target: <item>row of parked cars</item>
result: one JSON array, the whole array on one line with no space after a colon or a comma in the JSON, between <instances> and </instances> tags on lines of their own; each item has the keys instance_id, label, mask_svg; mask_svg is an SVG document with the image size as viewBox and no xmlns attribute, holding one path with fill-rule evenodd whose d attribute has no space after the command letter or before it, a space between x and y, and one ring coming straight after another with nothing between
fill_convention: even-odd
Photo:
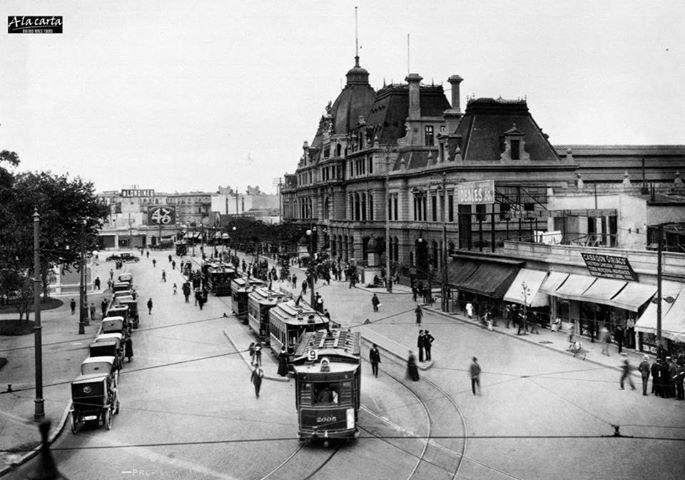
<instances>
[{"instance_id":1,"label":"row of parked cars","mask_svg":"<svg viewBox=\"0 0 685 480\"><path fill-rule=\"evenodd\" d=\"M71 418L71 432L76 434L83 425L90 422L111 429L113 416L119 413L120 405L118 394L119 371L123 366L125 357L130 362L133 355L133 348L131 336L132 328L138 328L139 319L136 296L133 286L133 278L131 274L126 273L119 275L113 287L114 292L96 337L89 346L89 357L82 362L79 375L71 384L72 401Z\"/></svg>"}]
</instances>

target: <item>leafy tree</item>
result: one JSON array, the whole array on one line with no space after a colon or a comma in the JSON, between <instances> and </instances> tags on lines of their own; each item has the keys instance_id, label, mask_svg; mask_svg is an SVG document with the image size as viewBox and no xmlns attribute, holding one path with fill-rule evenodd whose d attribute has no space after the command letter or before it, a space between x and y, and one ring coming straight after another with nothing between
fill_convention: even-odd
<instances>
[{"instance_id":1,"label":"leafy tree","mask_svg":"<svg viewBox=\"0 0 685 480\"><path fill-rule=\"evenodd\" d=\"M29 319L29 313L33 299L33 282L26 274L17 272L12 270L0 270L0 292L4 292L5 299L10 303L14 305L19 315L19 320L23 319L25 313L27 322Z\"/></svg>"}]
</instances>

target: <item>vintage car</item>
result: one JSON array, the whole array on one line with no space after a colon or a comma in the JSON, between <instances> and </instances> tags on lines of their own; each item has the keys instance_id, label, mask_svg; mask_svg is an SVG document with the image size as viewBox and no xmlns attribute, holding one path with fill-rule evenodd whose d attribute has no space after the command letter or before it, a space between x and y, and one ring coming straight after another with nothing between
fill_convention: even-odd
<instances>
[{"instance_id":1,"label":"vintage car","mask_svg":"<svg viewBox=\"0 0 685 480\"><path fill-rule=\"evenodd\" d=\"M124 306L128 307L128 319L132 324L132 328L138 328L139 324L139 319L138 304L136 299L132 296L119 296L114 299L115 306Z\"/></svg>"},{"instance_id":2,"label":"vintage car","mask_svg":"<svg viewBox=\"0 0 685 480\"><path fill-rule=\"evenodd\" d=\"M120 369L123 364L123 360L125 356L125 343L122 334L118 333L108 333L99 335L98 335L89 347L89 354L91 357L104 356L111 356L115 357L114 365L116 369Z\"/></svg>"},{"instance_id":3,"label":"vintage car","mask_svg":"<svg viewBox=\"0 0 685 480\"><path fill-rule=\"evenodd\" d=\"M90 357L85 359L81 364L81 375L104 374L109 375L111 378L113 387L118 387L118 375L119 371L114 367L115 357L113 356L100 356L98 357Z\"/></svg>"},{"instance_id":4,"label":"vintage car","mask_svg":"<svg viewBox=\"0 0 685 480\"><path fill-rule=\"evenodd\" d=\"M134 283L133 282L133 275L130 273L123 273L118 276L118 282L127 282L130 284Z\"/></svg>"},{"instance_id":5,"label":"vintage car","mask_svg":"<svg viewBox=\"0 0 685 480\"><path fill-rule=\"evenodd\" d=\"M98 426L105 426L109 431L112 423L112 415L119 413L119 400L115 381L112 375L105 373L93 373L78 376L71 384L72 401L71 414L71 427L72 433L77 434L81 426L88 422L97 422Z\"/></svg>"},{"instance_id":6,"label":"vintage car","mask_svg":"<svg viewBox=\"0 0 685 480\"><path fill-rule=\"evenodd\" d=\"M124 317L117 316L115 317L105 317L102 321L100 327L98 331L98 335L110 333L118 333L122 334L124 341L129 334L128 324Z\"/></svg>"}]
</instances>

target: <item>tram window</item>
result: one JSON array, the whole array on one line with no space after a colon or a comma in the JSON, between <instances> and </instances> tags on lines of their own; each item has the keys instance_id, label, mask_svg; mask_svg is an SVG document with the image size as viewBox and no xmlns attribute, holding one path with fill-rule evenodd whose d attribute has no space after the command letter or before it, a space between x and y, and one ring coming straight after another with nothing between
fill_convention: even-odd
<instances>
[{"instance_id":1,"label":"tram window","mask_svg":"<svg viewBox=\"0 0 685 480\"><path fill-rule=\"evenodd\" d=\"M314 403L320 404L324 404L339 403L339 395L336 386L328 383L315 384L313 391L313 399Z\"/></svg>"},{"instance_id":2,"label":"tram window","mask_svg":"<svg viewBox=\"0 0 685 480\"><path fill-rule=\"evenodd\" d=\"M342 382L340 389L340 402L345 403L350 403L352 400L352 382Z\"/></svg>"},{"instance_id":3,"label":"tram window","mask_svg":"<svg viewBox=\"0 0 685 480\"><path fill-rule=\"evenodd\" d=\"M311 387L311 383L303 383L302 385L301 383L300 394L300 404L311 405L312 403Z\"/></svg>"}]
</instances>

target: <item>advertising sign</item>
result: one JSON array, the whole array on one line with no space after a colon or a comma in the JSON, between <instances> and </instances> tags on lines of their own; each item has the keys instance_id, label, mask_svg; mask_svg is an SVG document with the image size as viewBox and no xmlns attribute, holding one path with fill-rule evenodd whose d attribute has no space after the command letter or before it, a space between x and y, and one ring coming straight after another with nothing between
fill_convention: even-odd
<instances>
[{"instance_id":1,"label":"advertising sign","mask_svg":"<svg viewBox=\"0 0 685 480\"><path fill-rule=\"evenodd\" d=\"M495 200L495 191L494 180L483 180L485 181L464 182L457 185L456 190L458 203L465 205L480 205L493 204Z\"/></svg>"},{"instance_id":2,"label":"advertising sign","mask_svg":"<svg viewBox=\"0 0 685 480\"><path fill-rule=\"evenodd\" d=\"M594 276L612 279L631 281L637 281L637 276L633 270L627 258L625 257L607 255L590 253L581 253L590 274Z\"/></svg>"},{"instance_id":3,"label":"advertising sign","mask_svg":"<svg viewBox=\"0 0 685 480\"><path fill-rule=\"evenodd\" d=\"M148 206L148 225L173 225L176 221L176 217L175 206Z\"/></svg>"}]
</instances>

